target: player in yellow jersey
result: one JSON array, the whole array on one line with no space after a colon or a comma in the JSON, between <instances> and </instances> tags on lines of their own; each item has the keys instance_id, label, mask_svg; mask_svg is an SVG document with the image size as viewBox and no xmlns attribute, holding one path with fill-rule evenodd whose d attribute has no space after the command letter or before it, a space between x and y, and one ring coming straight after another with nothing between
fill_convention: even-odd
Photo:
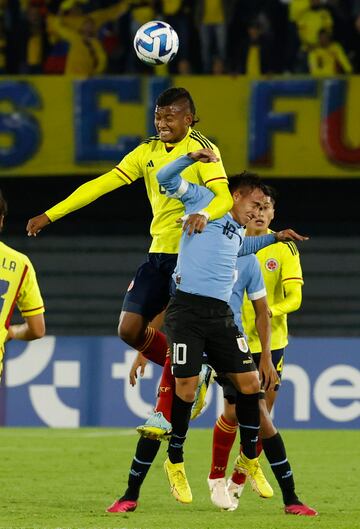
<instances>
[{"instance_id":1,"label":"player in yellow jersey","mask_svg":"<svg viewBox=\"0 0 360 529\"><path fill-rule=\"evenodd\" d=\"M1 376L5 342L11 339L27 340L33 340L42 337L45 333L44 310L44 306L40 291L37 283L35 271L28 257L11 248L0 241L0 376ZM7 206L0 190L0 233L2 230L5 216L7 212ZM24 323L15 325L10 324L15 305L17 305L24 319Z\"/></svg>"},{"instance_id":2,"label":"player in yellow jersey","mask_svg":"<svg viewBox=\"0 0 360 529\"><path fill-rule=\"evenodd\" d=\"M280 380L282 374L284 359L284 350L288 343L287 314L299 309L301 304L303 279L298 249L293 241L278 244L274 244L262 249L256 254L260 264L266 288L267 298L271 319L271 348L272 360ZM260 452L263 447L282 492L285 513L308 516L318 515L316 511L300 501L295 492L295 485L291 468L287 458L285 447L281 436L272 423L270 416L261 423L261 443L258 448ZM255 323L255 314L253 305L245 294L242 310L242 322L255 363L259 366L259 360L262 348ZM258 215L247 224L246 235L257 236L271 233L269 226L274 217L275 193L270 187L269 194ZM235 470L229 482L229 491L238 498L242 492L246 477ZM267 408L270 413L278 393L276 390L266 390L265 399Z\"/></svg>"},{"instance_id":3,"label":"player in yellow jersey","mask_svg":"<svg viewBox=\"0 0 360 529\"><path fill-rule=\"evenodd\" d=\"M217 163L207 164L197 163L185 169L182 173L185 179L191 182L207 186L215 195L209 205L203 210L189 216L183 225L183 229L189 232L202 232L208 221L222 217L234 204L227 185L228 181L218 148L199 132L192 128L197 122L195 105L189 92L183 88L170 88L159 95L156 103L154 119L157 135L146 140L122 159L116 167L107 173L80 186L73 194L44 213L29 220L27 227L28 235L35 236L47 225L76 210L92 202L101 196L124 185L129 185L139 178L143 178L153 214L150 231L152 240L147 262L140 266L128 288L120 316L118 331L120 337L128 344L140 352L135 363L135 369L142 364L143 355L161 365L165 364L167 344L164 334L148 325L156 315L162 312L167 305L172 274L175 267L182 228L176 222L184 213L184 207L179 200L167 197L157 180L156 175L161 168L182 155L196 151L200 148L211 148L219 159ZM140 481L135 485L138 490L159 448L159 442L140 438L134 460L144 462ZM136 502L124 502L120 500L112 506L110 512L120 512L134 510L133 506Z\"/></svg>"},{"instance_id":4,"label":"player in yellow jersey","mask_svg":"<svg viewBox=\"0 0 360 529\"><path fill-rule=\"evenodd\" d=\"M185 230L201 232L209 219L219 218L231 208L232 200L227 184L227 179L218 148L199 132L192 129L197 120L195 106L190 94L183 88L169 88L158 97L155 109L155 127L159 134L146 140L122 159L116 167L107 173L82 185L67 198L42 214L29 220L27 230L29 235L35 235L48 224L92 202L101 196L124 185L129 185L139 178L143 178L153 214L150 231L152 238L148 261L140 267L129 287L120 317L119 334L124 341L141 351L150 337L147 332L148 323L167 306L169 282L176 261L181 233L177 220L184 214L184 208L180 201L166 197L165 191L160 188L156 176L160 168L184 154L205 147L213 148L220 161L213 164L195 164L184 170L183 175L188 181L205 185L215 193L215 197L207 208L197 214L191 215L185 225Z\"/></svg>"},{"instance_id":5,"label":"player in yellow jersey","mask_svg":"<svg viewBox=\"0 0 360 529\"><path fill-rule=\"evenodd\" d=\"M293 241L276 245L272 245L259 251L257 257L260 263L265 283L269 307L271 314L271 346L273 361L280 377L282 373L284 358L284 350L288 343L287 314L297 310L301 307L303 278L298 249ZM269 226L274 217L274 207L275 203L274 196L270 196L257 218L248 223L246 234L256 236L271 233ZM254 322L254 311L251 303L245 295L243 309L243 323L245 332L248 337L250 347L253 354L261 353L261 346ZM266 400L270 412L278 393L274 391L267 394Z\"/></svg>"}]
</instances>

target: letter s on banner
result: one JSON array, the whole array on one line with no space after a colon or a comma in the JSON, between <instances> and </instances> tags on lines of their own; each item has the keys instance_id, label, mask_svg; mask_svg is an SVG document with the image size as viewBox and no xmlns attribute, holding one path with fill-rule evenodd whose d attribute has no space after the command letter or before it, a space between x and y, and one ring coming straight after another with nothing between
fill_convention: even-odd
<instances>
[{"instance_id":1,"label":"letter s on banner","mask_svg":"<svg viewBox=\"0 0 360 529\"><path fill-rule=\"evenodd\" d=\"M40 98L34 87L29 83L21 81L5 82L0 84L0 103L4 101L9 103L13 106L13 110L6 112L0 112L0 135L10 135L12 141L10 146L0 148L0 168L7 168L21 165L34 156L40 145L41 141L41 133L39 125L34 116L28 113L28 109L36 109L40 108L41 102Z\"/></svg>"}]
</instances>

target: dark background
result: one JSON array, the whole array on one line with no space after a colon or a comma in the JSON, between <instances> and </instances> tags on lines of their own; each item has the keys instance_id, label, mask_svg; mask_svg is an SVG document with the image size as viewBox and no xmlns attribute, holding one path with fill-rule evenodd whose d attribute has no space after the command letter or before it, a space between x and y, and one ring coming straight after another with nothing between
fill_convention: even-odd
<instances>
[{"instance_id":1,"label":"dark background","mask_svg":"<svg viewBox=\"0 0 360 529\"><path fill-rule=\"evenodd\" d=\"M265 179L266 183L275 187L278 193L276 209L276 217L272 227L278 229L291 226L299 232L313 236L360 236L360 179L282 179ZM55 223L51 228L51 235L71 235L75 236L86 235L148 235L151 218L151 211L143 182L138 181L129 186L125 186L106 195L89 205ZM41 213L67 196L89 177L65 177L13 178L1 178L0 186L9 204L6 232L13 236L25 234L26 223L29 218Z\"/></svg>"}]
</instances>

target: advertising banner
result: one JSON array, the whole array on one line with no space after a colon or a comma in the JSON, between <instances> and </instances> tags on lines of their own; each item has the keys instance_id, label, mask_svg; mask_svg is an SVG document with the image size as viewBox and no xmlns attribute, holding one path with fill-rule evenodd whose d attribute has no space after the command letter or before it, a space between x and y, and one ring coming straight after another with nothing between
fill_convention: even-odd
<instances>
[{"instance_id":1,"label":"advertising banner","mask_svg":"<svg viewBox=\"0 0 360 529\"><path fill-rule=\"evenodd\" d=\"M48 337L29 344L9 342L6 353L5 386L2 390L2 415L6 426L46 426L55 427L110 426L134 427L145 422L153 408L161 372L159 367L148 362L144 378L140 379L134 388L128 382L129 370L137 353L117 338L113 337ZM326 429L354 429L360 427L360 339L350 338L293 338L287 348L283 378L274 414L275 423L279 428ZM208 388L207 407L201 416L192 423L192 427L212 427L223 408L222 389L215 383Z\"/></svg>"},{"instance_id":2,"label":"advertising banner","mask_svg":"<svg viewBox=\"0 0 360 529\"><path fill-rule=\"evenodd\" d=\"M65 76L53 77L33 76L29 77L3 78L0 82L0 176L97 175L108 170L141 141L154 133L153 116L155 100L159 93L170 86L185 86L192 94L200 121L197 128L219 146L229 176L247 169L259 171L263 176L280 177L360 177L360 99L360 76L319 80L310 77L266 78L252 80L242 76L202 76L146 77L128 76L76 79Z\"/></svg>"}]
</instances>

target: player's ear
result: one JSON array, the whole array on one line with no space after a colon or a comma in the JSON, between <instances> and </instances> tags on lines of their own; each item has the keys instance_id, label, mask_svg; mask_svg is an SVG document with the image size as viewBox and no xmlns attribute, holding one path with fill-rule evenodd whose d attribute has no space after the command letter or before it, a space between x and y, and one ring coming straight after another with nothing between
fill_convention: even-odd
<instances>
[{"instance_id":1,"label":"player's ear","mask_svg":"<svg viewBox=\"0 0 360 529\"><path fill-rule=\"evenodd\" d=\"M2 231L4 222L4 215L1 215L0 218L0 232Z\"/></svg>"},{"instance_id":2,"label":"player's ear","mask_svg":"<svg viewBox=\"0 0 360 529\"><path fill-rule=\"evenodd\" d=\"M239 190L235 190L232 194L232 196L234 203L237 203L240 197L240 192Z\"/></svg>"},{"instance_id":3,"label":"player's ear","mask_svg":"<svg viewBox=\"0 0 360 529\"><path fill-rule=\"evenodd\" d=\"M186 126L190 127L192 123L194 118L192 114L190 113L189 113L185 115L185 120Z\"/></svg>"}]
</instances>

